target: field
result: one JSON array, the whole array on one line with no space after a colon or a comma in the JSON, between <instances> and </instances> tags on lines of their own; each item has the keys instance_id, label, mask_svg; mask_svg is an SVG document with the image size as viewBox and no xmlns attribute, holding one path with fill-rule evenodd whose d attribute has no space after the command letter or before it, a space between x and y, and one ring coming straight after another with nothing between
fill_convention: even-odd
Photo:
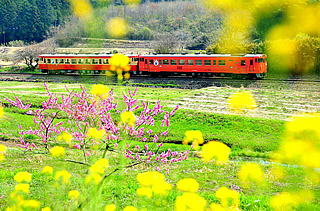
<instances>
[{"instance_id":1,"label":"field","mask_svg":"<svg viewBox=\"0 0 320 211\"><path fill-rule=\"evenodd\" d=\"M190 150L188 160L170 164L169 163L143 162L130 168L121 168L121 166L131 165L135 163L111 152L107 152L106 157L110 163L106 175L111 174L97 187L84 185L85 178L88 174L88 167L82 162L92 164L96 161L99 150L89 148L92 155L84 162L81 151L62 143L56 143L53 136L49 143L55 146L62 146L66 148L66 154L63 160L54 158L46 151L41 150L33 152L24 150L15 146L14 141L18 143L21 136L29 142L33 142L42 147L41 141L35 135L19 135L18 123L25 130L34 126L33 116L27 114L25 109L13 107L4 98L10 98L19 97L24 104L32 103L31 110L42 108L42 102L48 99L47 92L42 83L18 82L0 82L0 98L5 108L5 115L0 122L0 143L8 147L6 159L1 163L0 200L0 206L2 210L9 204L15 204L9 196L12 192L16 183L13 178L16 173L23 171L29 171L32 175L29 198L40 201L42 207L48 206L57 210L78 208L88 210L102 210L107 204L116 204L117 208L122 209L127 206L134 206L140 209L164 210L173 210L176 199L182 192L178 190L176 185L179 180L186 178L195 178L201 187L197 193L207 201L207 206L220 201L215 192L222 187L227 187L240 193L240 201L239 208L243 210L271 210L270 199L277 193L286 191L311 190L314 195L309 203L293 206L297 209L319 210L319 183L310 184L307 173L303 167L294 165L280 165L285 177L274 180L273 172L277 165L273 161L273 151L277 150L284 137L285 124L289 117L295 115L302 115L301 112L319 112L320 97L318 84L314 83L286 83L262 81L247 84L243 82L243 86L235 81L227 81L221 80L222 86L213 86L193 90L169 88L156 88L140 87L136 97L138 105L142 106L142 101L149 102L153 107L159 99L165 110L171 111L178 103L181 107L170 120L169 134L163 139L164 145L156 152L160 154L168 150L182 152ZM198 150L192 150L189 145L181 145L185 137L185 132L191 130L201 130L205 142L216 141L222 142L231 148L230 159L227 164L217 165L213 161L204 163ZM166 181L173 184L173 189L165 195L157 195L151 198L139 197L136 192L140 185L136 178L138 173L156 170L155 168L166 176ZM252 92L259 108L240 113L236 113L228 108L227 99L239 90ZM238 177L238 173L242 166L248 162L258 164L264 173L264 180L263 184L244 185ZM52 176L45 175L40 173L43 167L47 165L53 167L54 171L67 170L72 174L69 184L58 184ZM80 84L48 83L49 90L56 96L67 94L65 87L74 92L81 91ZM114 91L114 96L120 110L127 107L121 96L129 89L134 90L134 87L130 87L118 85L109 85ZM76 203L68 198L69 190L77 190L81 193ZM137 146L144 147L142 143L127 136L132 152ZM82 85L90 91L92 87L91 83ZM57 119L67 122L66 116L61 116ZM156 123L155 128L161 128L160 123ZM162 120L162 114L154 120ZM152 149L152 142L146 144ZM80 161L78 164L70 160ZM151 127L146 125L146 130ZM138 109L136 114L142 111Z\"/></svg>"}]
</instances>

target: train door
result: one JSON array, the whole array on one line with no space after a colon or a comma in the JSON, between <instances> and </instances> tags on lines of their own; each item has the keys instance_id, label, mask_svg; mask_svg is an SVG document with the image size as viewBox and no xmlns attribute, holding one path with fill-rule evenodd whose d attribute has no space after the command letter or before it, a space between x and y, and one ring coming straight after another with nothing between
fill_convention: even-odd
<instances>
[{"instance_id":1,"label":"train door","mask_svg":"<svg viewBox=\"0 0 320 211\"><path fill-rule=\"evenodd\" d=\"M249 63L250 61L249 66L249 72L253 72L254 70L254 59L252 59L254 58L250 59Z\"/></svg>"}]
</instances>

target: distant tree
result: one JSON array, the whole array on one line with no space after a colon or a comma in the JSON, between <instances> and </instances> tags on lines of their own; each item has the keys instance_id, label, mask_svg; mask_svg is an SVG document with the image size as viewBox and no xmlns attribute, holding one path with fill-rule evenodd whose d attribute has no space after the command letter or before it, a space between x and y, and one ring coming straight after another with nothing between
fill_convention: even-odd
<instances>
[{"instance_id":1,"label":"distant tree","mask_svg":"<svg viewBox=\"0 0 320 211\"><path fill-rule=\"evenodd\" d=\"M0 0L0 43L5 43L12 40L16 39L15 34L15 33L17 29L18 28L16 23L17 13L17 6L14 0Z\"/></svg>"}]
</instances>

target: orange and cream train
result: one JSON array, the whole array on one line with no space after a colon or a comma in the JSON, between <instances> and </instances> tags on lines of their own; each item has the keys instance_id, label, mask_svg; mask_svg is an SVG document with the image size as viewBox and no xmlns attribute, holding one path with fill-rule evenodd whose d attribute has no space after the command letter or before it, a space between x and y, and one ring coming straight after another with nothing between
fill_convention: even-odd
<instances>
[{"instance_id":1,"label":"orange and cream train","mask_svg":"<svg viewBox=\"0 0 320 211\"><path fill-rule=\"evenodd\" d=\"M133 75L165 75L163 76L174 75L203 76L225 76L238 75L242 76L246 75L250 78L263 78L267 72L267 63L265 54L250 54L242 55L220 54L149 54L145 55L132 54L127 55L130 59L129 63L130 67L129 73ZM39 56L39 69L43 72L53 74L66 73L89 74L104 74L110 69L109 60L113 55L111 54L43 54Z\"/></svg>"}]
</instances>

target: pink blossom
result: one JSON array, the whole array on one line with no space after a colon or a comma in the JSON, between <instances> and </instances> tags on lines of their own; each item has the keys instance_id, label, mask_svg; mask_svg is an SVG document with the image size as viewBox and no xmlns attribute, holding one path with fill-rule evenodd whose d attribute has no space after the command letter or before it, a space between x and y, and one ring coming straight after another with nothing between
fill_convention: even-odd
<instances>
[{"instance_id":1,"label":"pink blossom","mask_svg":"<svg viewBox=\"0 0 320 211\"><path fill-rule=\"evenodd\" d=\"M81 147L78 143L74 145L75 148L80 149L81 149Z\"/></svg>"}]
</instances>

